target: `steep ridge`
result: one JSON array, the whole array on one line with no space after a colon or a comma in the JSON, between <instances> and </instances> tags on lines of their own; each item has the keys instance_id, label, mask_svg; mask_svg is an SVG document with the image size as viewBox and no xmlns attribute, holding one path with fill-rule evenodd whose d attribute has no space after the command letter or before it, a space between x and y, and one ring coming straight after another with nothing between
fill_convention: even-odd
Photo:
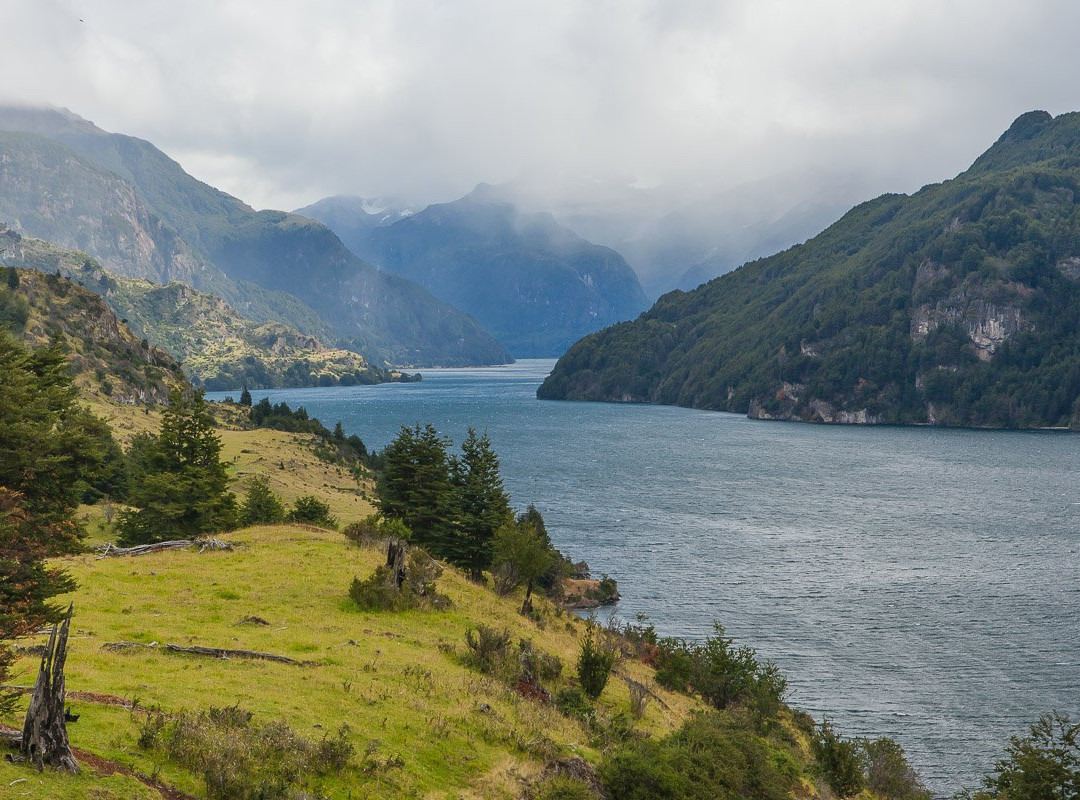
<instances>
[{"instance_id":1,"label":"steep ridge","mask_svg":"<svg viewBox=\"0 0 1080 800\"><path fill-rule=\"evenodd\" d=\"M817 237L777 255L752 262L689 293L671 292L635 321L613 327L575 343L537 393L540 397L672 404L747 413L753 417L815 421L1009 427L1080 426L1080 114L1028 113L1019 118L992 148L956 179L925 187L912 196L886 195L858 206Z\"/></svg>"},{"instance_id":2,"label":"steep ridge","mask_svg":"<svg viewBox=\"0 0 1080 800\"><path fill-rule=\"evenodd\" d=\"M401 373L373 367L360 355L351 351L325 347L318 339L277 321L258 323L243 316L217 296L174 281L162 287L141 279L116 276L84 253L70 250L8 230L0 230L0 256L5 264L63 275L103 297L113 312L127 324L133 334L181 361L186 374L193 382L212 391L263 388L370 383L409 379Z\"/></svg>"},{"instance_id":3,"label":"steep ridge","mask_svg":"<svg viewBox=\"0 0 1080 800\"><path fill-rule=\"evenodd\" d=\"M538 357L559 355L580 336L617 321L632 318L647 306L635 273L616 251L588 242L555 221L549 214L522 214L511 204L487 198L484 186L471 194L452 203L438 204L386 226L370 226L365 241L358 241L359 253L382 268L419 283L439 297L472 314L517 357Z\"/></svg>"},{"instance_id":4,"label":"steep ridge","mask_svg":"<svg viewBox=\"0 0 1080 800\"><path fill-rule=\"evenodd\" d=\"M227 284L210 273L187 281L199 288L214 291L257 320L278 318L309 334L325 336L324 331L311 329L311 317L318 314L333 333L334 342L384 362L453 365L503 363L511 357L478 323L414 284L386 275L351 253L326 227L312 220L282 212L256 212L242 202L191 177L175 162L148 142L118 134L107 133L67 111L0 106L0 129L34 134L38 139L19 137L23 149L32 143L35 158L54 167L45 173L33 168L33 158L19 173L23 199L50 198L49 185L59 181L72 193L72 199L50 204L49 213L70 211L74 206L93 207L96 200L81 197L78 190L88 182L69 181L63 173L74 164L83 172L90 165L133 187L149 221L181 240L195 257L227 276ZM69 239L37 226L25 203L4 211L22 232L45 237L69 247L84 247L111 269L110 254L82 231L88 225L102 228L111 217L107 210L89 223L77 215L60 226L69 229ZM260 314L247 305L266 306L268 291L272 299L290 295L315 313L298 320L284 301ZM158 281L182 276L140 266L125 273ZM0 164L26 157L12 148L0 151ZM54 148L57 142L81 157L81 162ZM52 141L52 147L41 145L41 137Z\"/></svg>"}]
</instances>

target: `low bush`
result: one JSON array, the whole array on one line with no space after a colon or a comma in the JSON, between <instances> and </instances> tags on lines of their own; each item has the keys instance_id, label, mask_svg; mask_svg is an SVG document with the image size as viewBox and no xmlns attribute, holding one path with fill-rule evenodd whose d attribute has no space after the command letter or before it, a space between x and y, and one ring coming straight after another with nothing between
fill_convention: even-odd
<instances>
[{"instance_id":1,"label":"low bush","mask_svg":"<svg viewBox=\"0 0 1080 800\"><path fill-rule=\"evenodd\" d=\"M579 686L570 686L559 691L555 696L554 701L557 709L566 716L585 722L593 715L594 711L591 701Z\"/></svg>"},{"instance_id":2,"label":"low bush","mask_svg":"<svg viewBox=\"0 0 1080 800\"><path fill-rule=\"evenodd\" d=\"M798 773L794 759L780 744L754 734L749 729L751 721L741 714L710 712L695 715L679 729L661 740L632 740L612 752L600 766L599 772L610 800L713 800L717 798L749 798L753 800L785 800L797 783Z\"/></svg>"},{"instance_id":3,"label":"low bush","mask_svg":"<svg viewBox=\"0 0 1080 800\"><path fill-rule=\"evenodd\" d=\"M586 782L569 776L555 776L545 780L535 789L531 795L532 800L598 800L598 796L589 786Z\"/></svg>"},{"instance_id":4,"label":"low bush","mask_svg":"<svg viewBox=\"0 0 1080 800\"><path fill-rule=\"evenodd\" d=\"M610 641L606 640L595 624L589 624L582 642L577 667L577 676L582 689L588 696L594 699L598 698L607 684L609 675L617 659L617 651Z\"/></svg>"},{"instance_id":5,"label":"low bush","mask_svg":"<svg viewBox=\"0 0 1080 800\"><path fill-rule=\"evenodd\" d=\"M144 722L139 741L140 748L161 752L170 759L202 776L209 800L300 800L316 788L319 777L343 772L355 752L348 738L348 729L344 726L334 735L314 741L300 736L282 722L255 723L251 713L234 706L168 715L153 711Z\"/></svg>"},{"instance_id":6,"label":"low bush","mask_svg":"<svg viewBox=\"0 0 1080 800\"><path fill-rule=\"evenodd\" d=\"M811 740L812 749L820 774L834 791L841 797L847 797L857 794L865 786L865 779L859 741L852 739L845 739L838 734L828 720L824 720L818 728Z\"/></svg>"},{"instance_id":7,"label":"low bush","mask_svg":"<svg viewBox=\"0 0 1080 800\"><path fill-rule=\"evenodd\" d=\"M313 525L326 528L334 529L338 528L338 521L332 515L329 505L313 495L306 495L296 499L293 507L287 515L287 521Z\"/></svg>"},{"instance_id":8,"label":"low bush","mask_svg":"<svg viewBox=\"0 0 1080 800\"><path fill-rule=\"evenodd\" d=\"M402 579L399 586L398 576L390 565L381 565L367 579L354 578L349 591L350 598L364 611L402 611L410 609L425 609L444 610L452 606L450 598L436 590L436 582L442 573L442 566L422 549L414 547L408 549Z\"/></svg>"},{"instance_id":9,"label":"low bush","mask_svg":"<svg viewBox=\"0 0 1080 800\"><path fill-rule=\"evenodd\" d=\"M470 626L466 629L465 638L467 648L464 658L466 665L485 674L497 674L504 673L510 658L509 647L511 636L509 630L498 630L481 623L474 627Z\"/></svg>"}]
</instances>

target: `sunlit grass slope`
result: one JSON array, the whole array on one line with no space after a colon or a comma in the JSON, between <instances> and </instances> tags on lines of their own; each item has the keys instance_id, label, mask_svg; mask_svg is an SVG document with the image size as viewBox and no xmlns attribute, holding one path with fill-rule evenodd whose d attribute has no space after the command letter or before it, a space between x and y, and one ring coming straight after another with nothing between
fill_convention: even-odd
<instances>
[{"instance_id":1,"label":"sunlit grass slope","mask_svg":"<svg viewBox=\"0 0 1080 800\"><path fill-rule=\"evenodd\" d=\"M73 745L116 761L196 796L203 790L198 778L159 761L135 745L145 708L158 706L168 711L238 704L263 719L282 719L299 732L318 738L347 724L358 752L348 773L322 787L329 797L466 797L515 796L516 775L535 773L545 757L560 754L598 758L580 724L461 665L465 628L479 622L505 628L564 660L564 675L572 674L584 623L548 607L541 625L517 614L515 601L503 600L449 568L438 583L455 603L447 612L360 613L346 596L353 575L367 576L384 557L380 550L354 548L338 533L283 526L249 528L224 537L238 546L234 552L169 552L135 558L100 559L90 553L63 561L81 587L70 596L76 608L68 667L68 692L92 692L137 701L136 710L73 699L73 710L82 716L69 729ZM45 773L39 784L36 774L7 764L0 766L0 786L24 776L31 779L11 787L15 797L136 797L157 795L129 778L87 783ZM113 652L102 645L118 641L192 644L275 653L311 663L305 666L236 659L218 660L148 649ZM677 726L692 705L688 698L661 692L668 709L651 702L639 726L658 735ZM614 678L600 700L609 711L625 709L630 701L625 683ZM38 660L24 657L17 664L15 681L32 684ZM648 681L645 666L627 661L620 669L639 680ZM238 624L248 616L262 617L271 625Z\"/></svg>"}]
</instances>

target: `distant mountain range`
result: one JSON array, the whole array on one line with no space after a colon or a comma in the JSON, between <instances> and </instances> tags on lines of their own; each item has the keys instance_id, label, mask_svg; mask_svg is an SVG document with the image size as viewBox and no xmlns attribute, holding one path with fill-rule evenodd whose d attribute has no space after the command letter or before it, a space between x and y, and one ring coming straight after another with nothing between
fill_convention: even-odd
<instances>
[{"instance_id":1,"label":"distant mountain range","mask_svg":"<svg viewBox=\"0 0 1080 800\"><path fill-rule=\"evenodd\" d=\"M471 314L517 357L559 356L577 338L614 322L633 318L648 305L634 272L616 251L587 241L543 213L527 214L491 195L483 186L458 201L430 206L415 214L370 214L359 198L329 198L299 211L325 223L359 255L386 270L422 285L438 297Z\"/></svg>"},{"instance_id":2,"label":"distant mountain range","mask_svg":"<svg viewBox=\"0 0 1080 800\"><path fill-rule=\"evenodd\" d=\"M910 195L885 195L855 207L821 234L782 253L750 263L691 292L670 292L639 318L586 337L568 351L537 393L542 398L662 403L746 413L753 417L820 421L1005 427L1080 426L1080 114L1029 113L1019 117L1004 135L961 176Z\"/></svg>"},{"instance_id":3,"label":"distant mountain range","mask_svg":"<svg viewBox=\"0 0 1080 800\"><path fill-rule=\"evenodd\" d=\"M194 179L150 143L128 136L107 133L68 111L8 106L0 108L0 163L0 220L19 232L86 252L120 275L165 283L173 279L216 294L256 322L280 321L326 341L365 354L378 363L462 365L504 363L512 357L480 324L414 283L379 270L357 257L325 226L306 217L275 211L256 212L237 199Z\"/></svg>"}]
</instances>

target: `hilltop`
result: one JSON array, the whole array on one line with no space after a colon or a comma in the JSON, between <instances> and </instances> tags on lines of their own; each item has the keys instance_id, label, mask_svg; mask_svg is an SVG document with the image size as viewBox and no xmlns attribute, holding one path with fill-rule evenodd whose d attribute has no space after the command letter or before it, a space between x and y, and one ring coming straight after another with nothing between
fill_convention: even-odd
<instances>
[{"instance_id":1,"label":"hilltop","mask_svg":"<svg viewBox=\"0 0 1080 800\"><path fill-rule=\"evenodd\" d=\"M576 342L537 392L541 398L660 403L739 412L761 419L1002 427L1080 426L1080 114L1033 112L1021 116L988 152L956 179L925 187L913 195L886 195L855 207L825 231L804 244L745 265L690 292L669 292L637 320L612 327Z\"/></svg>"}]
</instances>

